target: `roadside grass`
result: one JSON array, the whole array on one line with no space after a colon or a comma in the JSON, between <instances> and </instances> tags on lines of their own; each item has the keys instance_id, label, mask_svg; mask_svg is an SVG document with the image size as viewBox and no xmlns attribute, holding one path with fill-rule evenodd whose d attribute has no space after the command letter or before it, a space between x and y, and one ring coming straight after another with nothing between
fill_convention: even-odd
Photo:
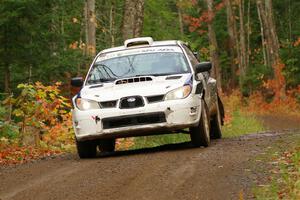
<instances>
[{"instance_id":1,"label":"roadside grass","mask_svg":"<svg viewBox=\"0 0 300 200\"><path fill-rule=\"evenodd\" d=\"M246 114L245 113L238 110L232 113L232 118L230 122L231 123L225 123L225 124L222 129L223 137L226 138L234 137L243 135L251 133L255 133L259 132L264 131L264 128L261 122L252 115Z\"/></svg>"},{"instance_id":2,"label":"roadside grass","mask_svg":"<svg viewBox=\"0 0 300 200\"><path fill-rule=\"evenodd\" d=\"M188 142L190 141L190 137L189 134L185 134L182 133L178 134L170 134L160 135L148 136L138 137L132 138L133 142L129 149L135 149L148 148L160 146L168 144L172 144Z\"/></svg>"},{"instance_id":3,"label":"roadside grass","mask_svg":"<svg viewBox=\"0 0 300 200\"><path fill-rule=\"evenodd\" d=\"M267 178L267 180L262 183L258 183L253 189L254 197L259 200L272 199L279 199L296 200L300 199L300 139L299 132L296 136L292 136L287 139L292 141L291 143L290 141L287 149L283 149L279 147L274 144L266 153L261 159L267 166L263 167L265 169L269 168L269 175Z\"/></svg>"},{"instance_id":4,"label":"roadside grass","mask_svg":"<svg viewBox=\"0 0 300 200\"><path fill-rule=\"evenodd\" d=\"M174 144L178 143L189 142L190 138L189 134L185 134L168 134L164 135L148 136L131 138L125 139L127 140L120 141L120 146L119 144L117 150L135 149L148 148L155 147L168 144ZM244 113L239 111L235 111L232 115L231 120L223 126L222 130L224 138L229 138L251 133L256 133L264 130L262 125L254 116L248 115Z\"/></svg>"}]
</instances>

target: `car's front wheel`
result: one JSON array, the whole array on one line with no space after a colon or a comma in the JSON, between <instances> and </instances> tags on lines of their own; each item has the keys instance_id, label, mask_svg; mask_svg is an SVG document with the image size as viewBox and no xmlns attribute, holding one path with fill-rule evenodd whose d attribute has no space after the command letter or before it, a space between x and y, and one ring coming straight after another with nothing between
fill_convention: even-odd
<instances>
[{"instance_id":1,"label":"car's front wheel","mask_svg":"<svg viewBox=\"0 0 300 200\"><path fill-rule=\"evenodd\" d=\"M205 100L201 100L201 115L199 123L197 127L190 128L190 131L191 141L193 145L198 147L201 146L205 146L205 147L209 146L210 142L210 133L209 120L207 111L207 107L204 101Z\"/></svg>"},{"instance_id":2,"label":"car's front wheel","mask_svg":"<svg viewBox=\"0 0 300 200\"><path fill-rule=\"evenodd\" d=\"M93 158L95 157L97 152L96 145L95 141L77 141L77 138L76 141L76 145L78 154L80 158Z\"/></svg>"}]
</instances>

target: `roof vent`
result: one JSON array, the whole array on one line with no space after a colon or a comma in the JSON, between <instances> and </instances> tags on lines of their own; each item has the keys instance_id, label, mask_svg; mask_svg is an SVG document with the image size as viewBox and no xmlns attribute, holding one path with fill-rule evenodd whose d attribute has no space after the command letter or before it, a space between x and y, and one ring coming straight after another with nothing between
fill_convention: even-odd
<instances>
[{"instance_id":1,"label":"roof vent","mask_svg":"<svg viewBox=\"0 0 300 200\"><path fill-rule=\"evenodd\" d=\"M125 40L124 45L125 47L140 46L148 45L152 45L153 41L152 37L139 37L141 38L136 38Z\"/></svg>"}]
</instances>

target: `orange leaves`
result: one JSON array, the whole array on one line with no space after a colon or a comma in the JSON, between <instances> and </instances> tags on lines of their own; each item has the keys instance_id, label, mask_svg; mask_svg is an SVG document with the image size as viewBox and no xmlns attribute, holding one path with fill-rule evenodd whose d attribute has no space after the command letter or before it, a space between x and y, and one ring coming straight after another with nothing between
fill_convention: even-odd
<instances>
[{"instance_id":1,"label":"orange leaves","mask_svg":"<svg viewBox=\"0 0 300 200\"><path fill-rule=\"evenodd\" d=\"M288 90L287 93L286 98L280 101L274 100L271 99L274 93L270 93L270 90L257 91L252 93L249 97L242 97L241 93L237 90L234 90L230 95L226 95L222 94L221 98L224 104L225 110L225 124L230 124L232 117L232 113L237 110L241 110L243 112L256 114L260 115L261 114L271 114L273 115L280 114L298 117L300 117L300 105L297 101L296 97L300 96L300 84L296 89ZM264 88L273 87L270 85L274 84L272 80L265 82Z\"/></svg>"},{"instance_id":2,"label":"orange leaves","mask_svg":"<svg viewBox=\"0 0 300 200\"><path fill-rule=\"evenodd\" d=\"M51 156L61 154L61 151L57 150L53 150L37 148L32 146L20 147L16 145L11 145L4 147L0 148L0 165L7 165L24 163L29 161Z\"/></svg>"},{"instance_id":3,"label":"orange leaves","mask_svg":"<svg viewBox=\"0 0 300 200\"><path fill-rule=\"evenodd\" d=\"M200 35L206 33L207 31L199 28L203 27L202 26L203 22L208 22L209 20L208 12L204 12L199 18L197 18L186 15L183 16L184 22L189 26L189 30L190 32L194 32L197 31Z\"/></svg>"},{"instance_id":4,"label":"orange leaves","mask_svg":"<svg viewBox=\"0 0 300 200\"><path fill-rule=\"evenodd\" d=\"M279 60L277 60L275 64L272 66L274 73L274 79L268 80L263 82L263 87L272 91L275 95L275 101L280 101L284 100L285 96L285 85L286 83L285 78L283 75L283 70L285 66L286 65Z\"/></svg>"},{"instance_id":5,"label":"orange leaves","mask_svg":"<svg viewBox=\"0 0 300 200\"><path fill-rule=\"evenodd\" d=\"M215 6L215 10L218 11L219 11L225 7L225 2L223 1L221 2Z\"/></svg>"},{"instance_id":6,"label":"orange leaves","mask_svg":"<svg viewBox=\"0 0 300 200\"><path fill-rule=\"evenodd\" d=\"M294 47L300 46L300 36L294 43Z\"/></svg>"},{"instance_id":7,"label":"orange leaves","mask_svg":"<svg viewBox=\"0 0 300 200\"><path fill-rule=\"evenodd\" d=\"M116 140L116 149L119 150L126 150L130 149L130 147L134 146L134 138L120 138Z\"/></svg>"},{"instance_id":8,"label":"orange leaves","mask_svg":"<svg viewBox=\"0 0 300 200\"><path fill-rule=\"evenodd\" d=\"M266 95L267 91L261 92L256 92L252 94L248 97L246 106L244 106L244 110L248 112L250 112L258 114L271 114L275 115L278 114L282 114L296 116L300 116L300 106L296 98L297 90L288 90L287 93L286 98L282 100L277 100L275 99L268 103L266 98L270 98L267 94ZM272 87L271 84L274 84L272 80L266 82L264 86L267 87Z\"/></svg>"},{"instance_id":9,"label":"orange leaves","mask_svg":"<svg viewBox=\"0 0 300 200\"><path fill-rule=\"evenodd\" d=\"M229 125L232 122L233 116L232 116L234 112L240 109L242 105L242 98L241 94L238 90L234 90L230 95L221 94L221 98L224 105L225 111L225 116L224 121L225 125Z\"/></svg>"},{"instance_id":10,"label":"orange leaves","mask_svg":"<svg viewBox=\"0 0 300 200\"><path fill-rule=\"evenodd\" d=\"M187 23L190 32L196 32L200 34L201 35L207 32L207 31L202 28L203 27L203 23L211 23L213 20L215 16L215 13L221 10L225 5L224 1L222 1L213 8L213 11L203 11L199 17L194 17L186 15L183 15L183 19L185 23L186 25ZM197 4L192 4L195 5ZM200 29L201 28L203 29Z\"/></svg>"},{"instance_id":11,"label":"orange leaves","mask_svg":"<svg viewBox=\"0 0 300 200\"><path fill-rule=\"evenodd\" d=\"M75 41L69 45L69 48L74 50L77 49L78 49L78 41Z\"/></svg>"},{"instance_id":12,"label":"orange leaves","mask_svg":"<svg viewBox=\"0 0 300 200\"><path fill-rule=\"evenodd\" d=\"M70 45L69 43L69 48L73 50L78 50L76 49L85 50L86 48L86 44L81 41L80 42L76 41L72 42Z\"/></svg>"},{"instance_id":13,"label":"orange leaves","mask_svg":"<svg viewBox=\"0 0 300 200\"><path fill-rule=\"evenodd\" d=\"M55 143L57 141L69 143L73 142L72 137L72 126L70 110L71 106L66 98L60 95L59 86L62 84L58 82L53 85L45 86L41 82L37 82L34 84L20 84L18 88L22 89L21 95L15 98L10 97L14 109L12 114L20 119L19 126L22 127L22 134L24 135L26 131L26 127L33 127L42 132L44 138L48 137L47 144ZM60 139L64 138L68 140Z\"/></svg>"},{"instance_id":14,"label":"orange leaves","mask_svg":"<svg viewBox=\"0 0 300 200\"><path fill-rule=\"evenodd\" d=\"M276 101L280 101L284 99L282 98L285 98L285 87L286 81L284 76L283 75L283 70L285 66L285 64L278 60L274 66L273 65L274 75L274 79L268 80L263 83L263 87L270 90L274 92Z\"/></svg>"}]
</instances>

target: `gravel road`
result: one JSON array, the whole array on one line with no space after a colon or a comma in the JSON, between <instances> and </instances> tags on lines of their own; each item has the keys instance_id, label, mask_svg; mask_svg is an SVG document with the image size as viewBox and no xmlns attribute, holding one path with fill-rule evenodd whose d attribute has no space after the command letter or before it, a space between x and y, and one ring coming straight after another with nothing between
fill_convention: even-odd
<instances>
[{"instance_id":1,"label":"gravel road","mask_svg":"<svg viewBox=\"0 0 300 200\"><path fill-rule=\"evenodd\" d=\"M300 141L300 133L291 133L272 132L263 134L254 134L232 139L215 140L209 148L193 148L190 143L185 143L161 146L156 148L117 152L107 155L99 155L96 159L80 160L75 154L71 154L11 167L0 167L0 200L10 199L23 200L37 199L48 200L68 199L72 200L83 199L136 199L140 200L147 199L173 199L239 199L241 195L246 199L252 199L251 190L255 181L261 176L261 172L254 171L258 168L254 161L256 157L265 152L270 146L276 143L283 148L289 145L289 141L296 139Z\"/></svg>"}]
</instances>

